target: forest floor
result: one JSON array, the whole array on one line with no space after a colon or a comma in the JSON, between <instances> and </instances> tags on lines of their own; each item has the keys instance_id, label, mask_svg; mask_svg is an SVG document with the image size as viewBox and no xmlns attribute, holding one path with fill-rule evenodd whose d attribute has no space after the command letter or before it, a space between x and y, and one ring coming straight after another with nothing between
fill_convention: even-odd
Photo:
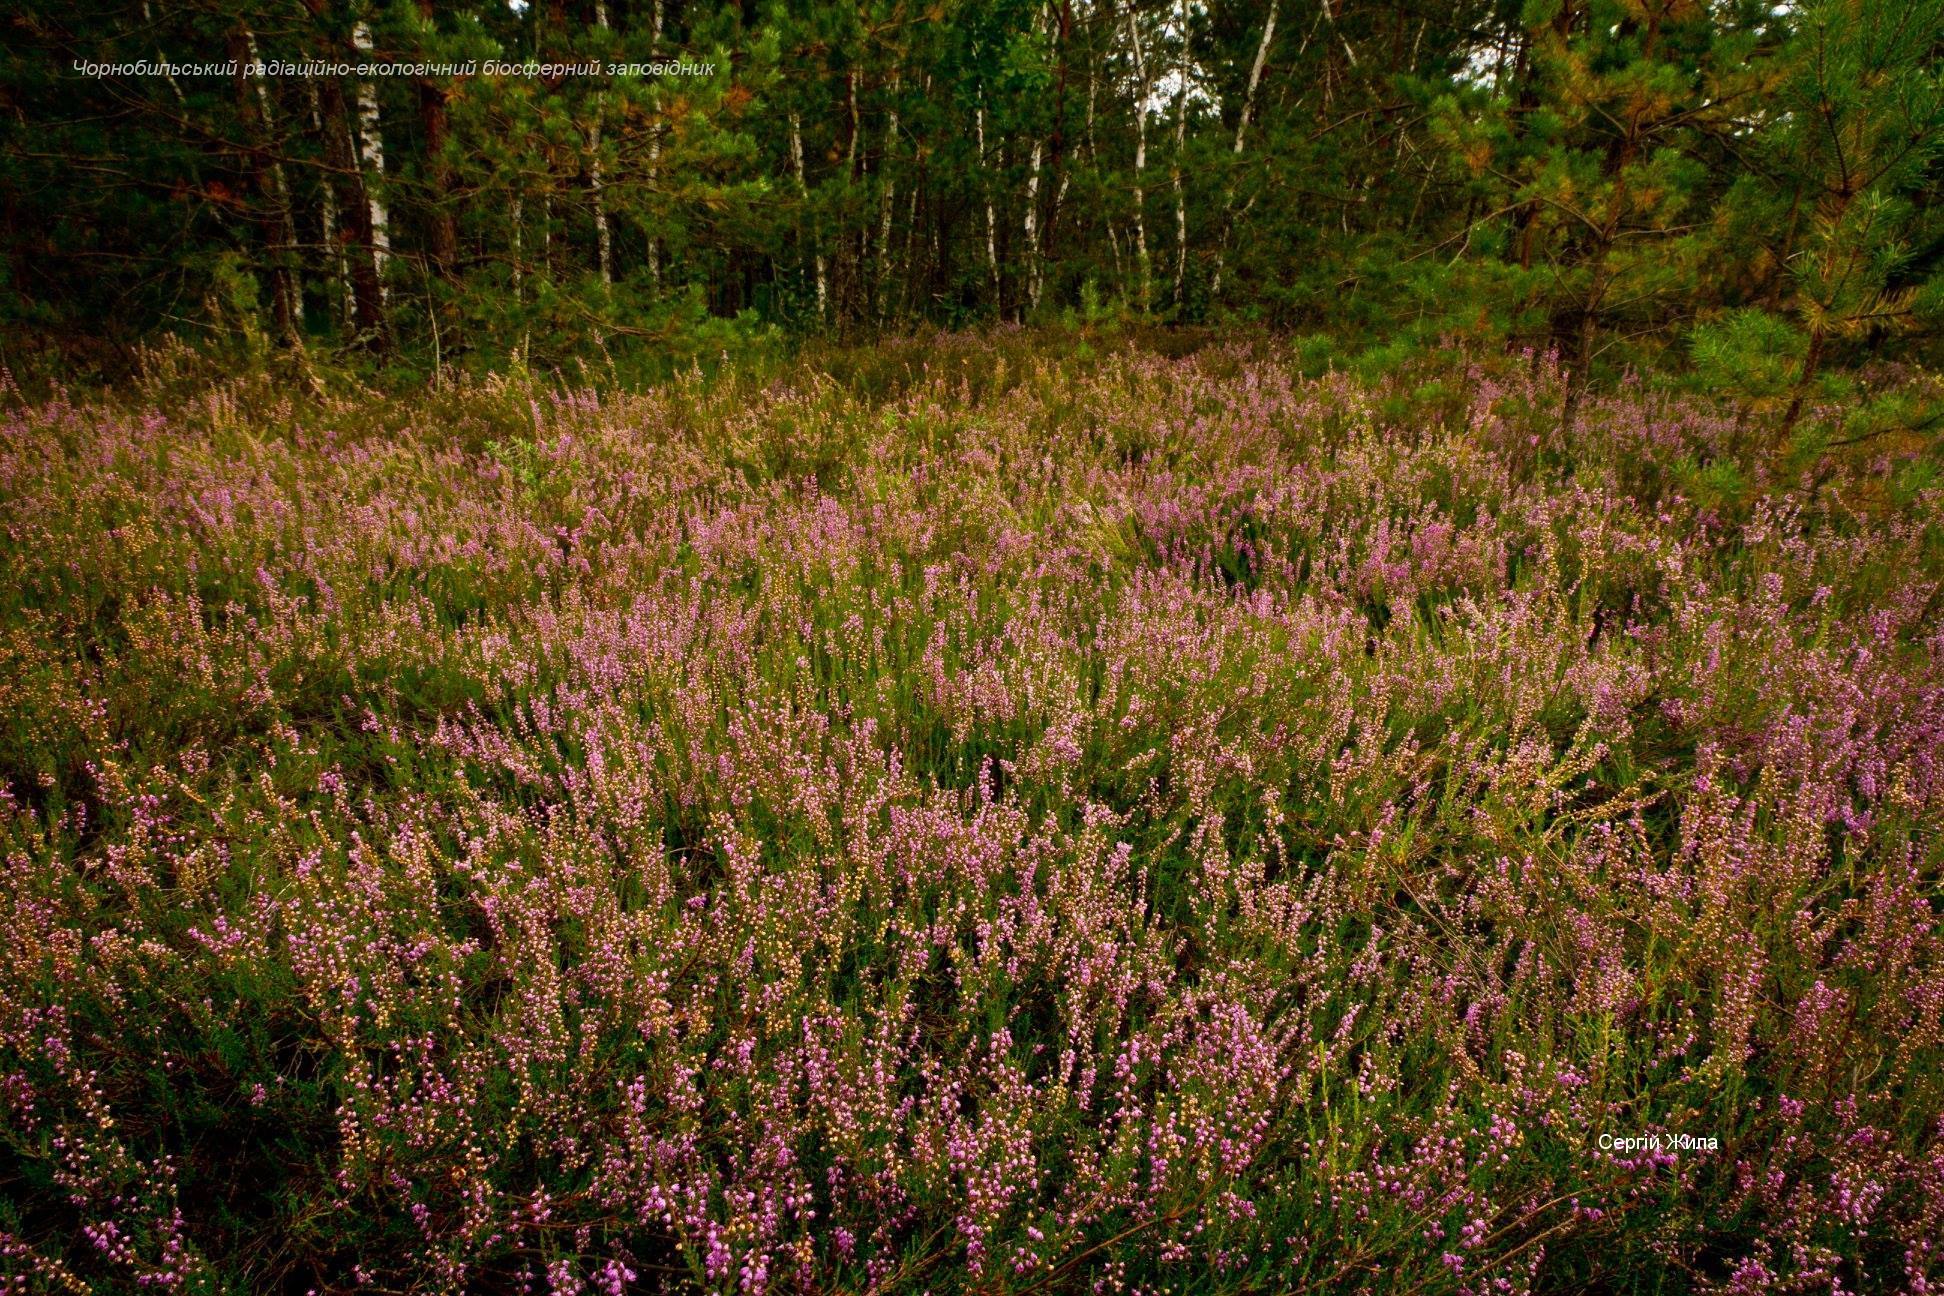
<instances>
[{"instance_id":1,"label":"forest floor","mask_svg":"<svg viewBox=\"0 0 1944 1296\"><path fill-rule=\"evenodd\" d=\"M0 498L0 1290L1131 1291L1918 1290L1944 1276L1944 618L1944 498L1923 455L1860 446L1787 467L1750 419L1637 386L1590 398L1567 434L1557 374L1541 365L1450 365L1434 379L1304 378L1274 345L1048 357L1005 337L966 337L625 394L501 380L403 399L290 397L248 380L6 404Z\"/></svg>"}]
</instances>

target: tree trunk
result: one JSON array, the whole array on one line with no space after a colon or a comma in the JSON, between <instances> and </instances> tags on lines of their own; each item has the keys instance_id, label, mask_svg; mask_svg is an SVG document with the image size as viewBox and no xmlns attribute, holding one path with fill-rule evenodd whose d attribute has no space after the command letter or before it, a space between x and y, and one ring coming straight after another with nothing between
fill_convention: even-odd
<instances>
[{"instance_id":1,"label":"tree trunk","mask_svg":"<svg viewBox=\"0 0 1944 1296\"><path fill-rule=\"evenodd\" d=\"M1186 0L1177 7L1180 25L1181 52L1179 64L1174 147L1170 177L1176 205L1177 254L1173 286L1173 306L1178 315L1183 306L1187 237L1185 190L1182 165L1185 142L1185 113L1189 60L1188 37L1188 13Z\"/></svg>"},{"instance_id":2,"label":"tree trunk","mask_svg":"<svg viewBox=\"0 0 1944 1296\"><path fill-rule=\"evenodd\" d=\"M1050 258L1056 255L1055 245L1058 215L1067 184L1067 153L1065 135L1067 89L1069 77L1068 49L1072 34L1072 0L1059 0L1056 39L1056 64L1057 68L1050 147L1050 169L1054 197L1047 214L1043 229L1044 256Z\"/></svg>"},{"instance_id":3,"label":"tree trunk","mask_svg":"<svg viewBox=\"0 0 1944 1296\"><path fill-rule=\"evenodd\" d=\"M1146 163L1146 123L1149 82L1134 9L1130 7L1127 22L1136 68L1136 85L1134 111L1136 130L1136 146L1133 175L1134 217L1138 287L1138 304L1143 315L1149 313L1151 304L1151 264L1145 224L1144 174Z\"/></svg>"},{"instance_id":4,"label":"tree trunk","mask_svg":"<svg viewBox=\"0 0 1944 1296\"><path fill-rule=\"evenodd\" d=\"M451 175L445 153L449 132L446 88L428 79L417 81L417 95L426 162L426 179L431 191L428 197L427 226L428 258L442 277L451 277L457 257L457 230L450 201ZM419 16L428 31L433 29L435 18L433 0L418 0Z\"/></svg>"},{"instance_id":5,"label":"tree trunk","mask_svg":"<svg viewBox=\"0 0 1944 1296\"><path fill-rule=\"evenodd\" d=\"M596 94L594 104L594 116L589 129L589 160L588 167L590 198L596 233L598 269L603 289L611 288L613 279L612 234L605 200L603 159L601 153L605 96ZM596 27L604 32L610 28L605 0L596 0L594 14Z\"/></svg>"},{"instance_id":6,"label":"tree trunk","mask_svg":"<svg viewBox=\"0 0 1944 1296\"><path fill-rule=\"evenodd\" d=\"M1783 420L1782 429L1785 436L1793 431L1799 420L1804 407L1809 388L1819 370L1826 345L1827 332L1820 324L1811 329L1808 345L1798 377L1791 394L1791 399Z\"/></svg>"},{"instance_id":7,"label":"tree trunk","mask_svg":"<svg viewBox=\"0 0 1944 1296\"><path fill-rule=\"evenodd\" d=\"M601 145L601 123L598 115L590 126L589 190L596 235L598 272L603 289L611 287L613 279L612 234L604 197L603 167L600 153Z\"/></svg>"},{"instance_id":8,"label":"tree trunk","mask_svg":"<svg viewBox=\"0 0 1944 1296\"><path fill-rule=\"evenodd\" d=\"M1100 171L1096 129L1097 103L1097 79L1093 62L1088 62L1086 133L1086 142L1089 165L1096 178ZM1125 272L1120 247L1119 235L1110 213L1103 213L1102 222L1110 250L1116 283L1123 283Z\"/></svg>"},{"instance_id":9,"label":"tree trunk","mask_svg":"<svg viewBox=\"0 0 1944 1296\"><path fill-rule=\"evenodd\" d=\"M659 119L660 98L658 89L651 94L651 104L658 116L649 141L648 181L651 193L655 192L658 186L663 124ZM659 240L651 231L647 239L647 262L653 287L658 295L662 286L662 271ZM664 15L663 0L653 0L651 11L651 53L659 56L664 28Z\"/></svg>"},{"instance_id":10,"label":"tree trunk","mask_svg":"<svg viewBox=\"0 0 1944 1296\"><path fill-rule=\"evenodd\" d=\"M847 194L838 234L839 314L847 320L857 318L863 313L859 302L865 290L860 286L868 272L865 263L869 233L867 216L861 223L861 228L853 228L853 207ZM844 173L852 183L849 192L855 194L860 176L859 147L861 123L858 101L858 72L854 67L845 75L849 129L847 138Z\"/></svg>"},{"instance_id":11,"label":"tree trunk","mask_svg":"<svg viewBox=\"0 0 1944 1296\"><path fill-rule=\"evenodd\" d=\"M540 254L538 265L547 282L557 283L562 279L558 243L554 233L555 220L554 186L557 173L557 166L553 148L549 145L543 152L545 176L541 199Z\"/></svg>"},{"instance_id":12,"label":"tree trunk","mask_svg":"<svg viewBox=\"0 0 1944 1296\"><path fill-rule=\"evenodd\" d=\"M1808 346L1783 419L1782 431L1785 436L1793 431L1804 408L1809 387L1819 371L1826 347L1828 331L1825 323L1817 322L1811 328ZM1846 185L1826 207L1825 218L1832 229L1839 227L1856 195L1856 190ZM1820 277L1826 284L1834 275L1837 259L1833 240L1825 247ZM1819 322L1834 303L1829 300L1820 302ZM1791 213L1791 235L1794 231L1795 214Z\"/></svg>"},{"instance_id":13,"label":"tree trunk","mask_svg":"<svg viewBox=\"0 0 1944 1296\"><path fill-rule=\"evenodd\" d=\"M828 321L828 295L826 267L819 238L810 222L809 200L799 115L793 110L790 115L792 159L807 241L811 245L815 279L815 286L818 314L821 320Z\"/></svg>"},{"instance_id":14,"label":"tree trunk","mask_svg":"<svg viewBox=\"0 0 1944 1296\"><path fill-rule=\"evenodd\" d=\"M1527 129L1527 123L1541 101L1540 87L1533 59L1534 31L1523 30L1514 76L1519 87L1514 116L1515 129L1523 134ZM1543 204L1533 200L1520 208L1515 224L1520 267L1529 270L1534 260L1538 218ZM1570 35L1575 16L1573 2L1566 0L1552 20L1552 31L1562 41Z\"/></svg>"},{"instance_id":15,"label":"tree trunk","mask_svg":"<svg viewBox=\"0 0 1944 1296\"><path fill-rule=\"evenodd\" d=\"M316 80L319 117L324 139L325 161L332 173L330 184L336 188L334 204L339 224L337 236L348 270L353 327L378 348L385 344L386 312L366 184L352 136L342 84L332 77L323 77Z\"/></svg>"},{"instance_id":16,"label":"tree trunk","mask_svg":"<svg viewBox=\"0 0 1944 1296\"><path fill-rule=\"evenodd\" d=\"M341 220L340 190L347 185L342 174L327 175L321 186L321 208L320 217L322 240L329 246L330 299L335 305L339 322L347 329L355 331L357 327L355 298L346 247L347 237L345 224ZM333 146L333 129L328 126L322 107L323 97L316 80L307 81L312 126L327 163L335 168L337 151Z\"/></svg>"},{"instance_id":17,"label":"tree trunk","mask_svg":"<svg viewBox=\"0 0 1944 1296\"><path fill-rule=\"evenodd\" d=\"M386 265L390 255L389 219L383 193L385 172L380 109L375 80L361 79L357 86L357 96L360 154L364 175L365 198L369 213L369 237L381 305L388 300L388 288L384 281ZM361 57L369 59L373 51L373 42L368 25L361 20L353 26L352 44Z\"/></svg>"},{"instance_id":18,"label":"tree trunk","mask_svg":"<svg viewBox=\"0 0 1944 1296\"><path fill-rule=\"evenodd\" d=\"M912 291L917 271L914 253L915 239L918 223L923 177L922 173L909 187L908 209L903 244L903 265L895 301L895 313L901 318L905 318L910 310Z\"/></svg>"},{"instance_id":19,"label":"tree trunk","mask_svg":"<svg viewBox=\"0 0 1944 1296\"><path fill-rule=\"evenodd\" d=\"M251 145L247 159L259 203L258 223L266 247L273 329L279 342L301 351L302 298L292 265L296 239L287 183L282 164L269 158L274 149L274 125L268 91L261 76L239 71L237 88L241 117ZM232 40L232 57L243 70L258 60L254 35L245 27Z\"/></svg>"},{"instance_id":20,"label":"tree trunk","mask_svg":"<svg viewBox=\"0 0 1944 1296\"><path fill-rule=\"evenodd\" d=\"M1029 173L1025 197L1023 222L1027 256L1027 311L1036 311L1040 303L1041 283L1040 241L1038 222L1038 197L1040 181L1042 146L1035 140L1030 154Z\"/></svg>"},{"instance_id":21,"label":"tree trunk","mask_svg":"<svg viewBox=\"0 0 1944 1296\"><path fill-rule=\"evenodd\" d=\"M433 265L442 275L451 276L456 262L458 242L455 219L450 205L451 173L444 153L449 131L445 88L422 81L418 88L420 114L427 164L427 179L432 190L429 198L427 220L428 256Z\"/></svg>"},{"instance_id":22,"label":"tree trunk","mask_svg":"<svg viewBox=\"0 0 1944 1296\"><path fill-rule=\"evenodd\" d=\"M1247 82L1231 153L1238 165L1244 151L1246 134L1252 118L1256 97L1275 30L1279 0L1271 0ZM1211 300L1220 298L1226 250L1232 231L1232 211L1234 199L1234 183L1232 178L1225 188L1221 239L1217 251L1210 292Z\"/></svg>"},{"instance_id":23,"label":"tree trunk","mask_svg":"<svg viewBox=\"0 0 1944 1296\"><path fill-rule=\"evenodd\" d=\"M187 101L178 81L169 69L170 60L158 44L155 51L158 62L164 66L163 76L164 82L168 85L179 108L185 108ZM148 0L142 0L142 14L145 27L153 28L155 23L152 7Z\"/></svg>"},{"instance_id":24,"label":"tree trunk","mask_svg":"<svg viewBox=\"0 0 1944 1296\"><path fill-rule=\"evenodd\" d=\"M516 192L512 198L510 208L512 258L512 278L515 302L520 303L524 298L524 278L523 195Z\"/></svg>"},{"instance_id":25,"label":"tree trunk","mask_svg":"<svg viewBox=\"0 0 1944 1296\"><path fill-rule=\"evenodd\" d=\"M1567 376L1567 386L1562 413L1562 429L1567 435L1573 431L1586 388L1597 329L1598 313L1602 305L1608 279L1606 270L1607 244L1597 252L1598 260L1585 306L1579 319L1573 354Z\"/></svg>"},{"instance_id":26,"label":"tree trunk","mask_svg":"<svg viewBox=\"0 0 1944 1296\"><path fill-rule=\"evenodd\" d=\"M880 322L884 322L889 314L887 297L891 271L891 236L895 181L889 172L897 135L899 117L897 99L900 83L895 73L890 86L892 101L887 118L884 151L879 164L881 186L880 197L880 223L878 243L877 310Z\"/></svg>"},{"instance_id":27,"label":"tree trunk","mask_svg":"<svg viewBox=\"0 0 1944 1296\"><path fill-rule=\"evenodd\" d=\"M995 312L1002 310L1001 273L997 250L997 224L986 161L987 154L982 89L975 119L980 181L985 195L986 247L988 267L994 295Z\"/></svg>"}]
</instances>

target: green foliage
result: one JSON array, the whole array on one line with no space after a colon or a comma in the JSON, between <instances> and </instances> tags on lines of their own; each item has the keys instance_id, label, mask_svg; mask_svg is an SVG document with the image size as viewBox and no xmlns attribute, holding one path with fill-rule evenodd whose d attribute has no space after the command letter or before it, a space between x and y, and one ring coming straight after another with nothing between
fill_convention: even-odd
<instances>
[{"instance_id":1,"label":"green foliage","mask_svg":"<svg viewBox=\"0 0 1944 1296\"><path fill-rule=\"evenodd\" d=\"M773 352L780 336L1033 319L1091 329L1214 321L1330 335L1346 352L1410 356L1451 343L1560 354L1578 393L1592 376L1694 364L1698 383L1732 382L1761 417L1791 424L1837 396L1821 376L1881 356L1934 360L1944 292L1939 0L1820 0L1799 6L1659 0L1467 0L1441 6L1140 1L1118 6L996 0L838 5L311 0L273 22L241 0L162 8L121 0L86 10L31 0L1 21L20 51L0 65L0 210L12 253L0 269L0 320L11 365L127 363L135 345L166 331L299 376L334 365L410 383L521 366L661 376L739 349ZM369 59L401 70L378 77L75 73L73 61L218 60L251 54L277 61ZM486 59L594 67L547 77L462 70ZM1784 394L1775 367L1790 353L1797 366ZM1789 319L1799 342L1755 322Z\"/></svg>"},{"instance_id":2,"label":"green foliage","mask_svg":"<svg viewBox=\"0 0 1944 1296\"><path fill-rule=\"evenodd\" d=\"M1752 409L1780 409L1796 382L1806 344L1803 333L1782 316L1753 306L1731 310L1715 321L1697 325L1690 336L1694 385L1698 390L1731 395Z\"/></svg>"}]
</instances>

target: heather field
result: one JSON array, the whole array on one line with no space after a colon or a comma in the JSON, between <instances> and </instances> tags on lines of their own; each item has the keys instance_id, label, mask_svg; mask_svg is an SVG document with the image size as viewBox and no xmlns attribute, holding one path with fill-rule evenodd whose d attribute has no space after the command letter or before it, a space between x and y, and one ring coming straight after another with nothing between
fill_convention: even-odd
<instances>
[{"instance_id":1,"label":"heather field","mask_svg":"<svg viewBox=\"0 0 1944 1296\"><path fill-rule=\"evenodd\" d=\"M581 379L499 379L405 396L292 396L268 382L153 376L112 396L5 396L0 422L0 1291L1055 1293L1923 1292L1944 1278L1944 483L1920 444L1840 432L1840 411L1814 411L1785 443L1770 416L1630 385L1587 395L1570 420L1550 364L1436 356L1379 379L1306 371L1288 343L1211 346L1181 357L1000 334L900 342L627 391Z\"/></svg>"}]
</instances>

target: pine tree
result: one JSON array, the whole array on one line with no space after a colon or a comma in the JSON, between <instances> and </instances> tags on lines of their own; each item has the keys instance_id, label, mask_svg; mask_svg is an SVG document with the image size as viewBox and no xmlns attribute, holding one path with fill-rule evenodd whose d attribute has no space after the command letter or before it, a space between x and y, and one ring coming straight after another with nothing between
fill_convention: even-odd
<instances>
[{"instance_id":1,"label":"pine tree","mask_svg":"<svg viewBox=\"0 0 1944 1296\"><path fill-rule=\"evenodd\" d=\"M1944 148L1944 95L1937 58L1944 35L1944 5L1906 0L1813 0L1801 10L1765 150L1775 181L1792 195L1791 236L1782 258L1792 290L1790 305L1806 336L1783 424L1793 428L1834 345L1911 327L1944 304L1944 271L1920 279L1906 272L1919 234L1937 235L1938 219L1920 200Z\"/></svg>"}]
</instances>

